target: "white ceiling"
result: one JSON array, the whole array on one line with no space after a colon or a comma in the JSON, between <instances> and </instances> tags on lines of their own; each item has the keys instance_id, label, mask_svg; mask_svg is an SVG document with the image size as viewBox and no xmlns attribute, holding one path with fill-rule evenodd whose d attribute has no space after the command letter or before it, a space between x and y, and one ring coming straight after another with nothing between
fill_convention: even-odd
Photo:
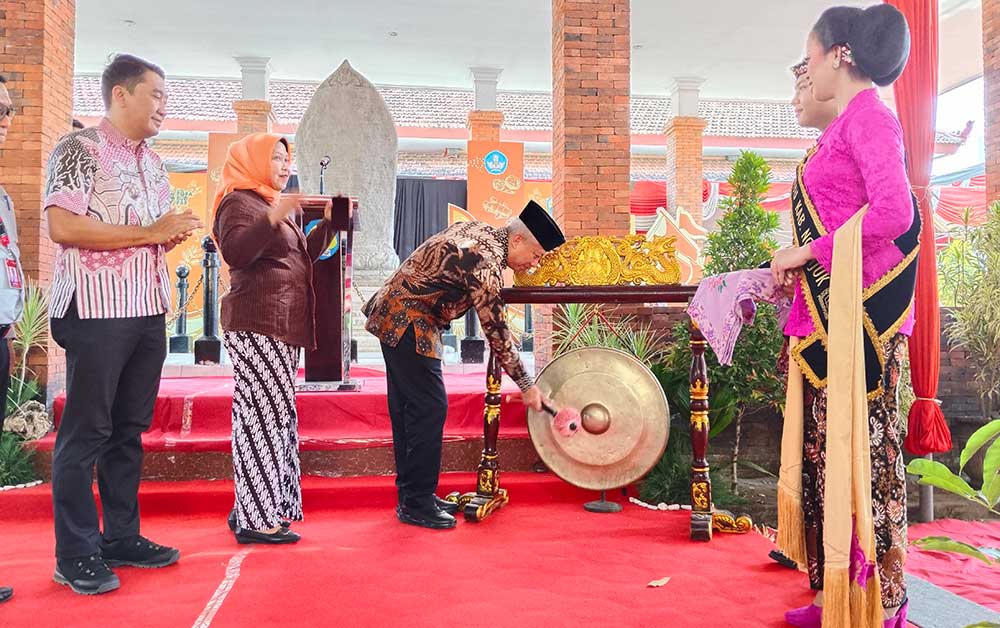
<instances>
[{"instance_id":1,"label":"white ceiling","mask_svg":"<svg viewBox=\"0 0 1000 628\"><path fill-rule=\"evenodd\" d=\"M322 80L346 58L374 83L471 88L470 65L503 67L499 88L507 90L549 90L551 85L551 1L547 0L177 0L154 3L131 0L77 0L76 70L82 73L99 72L111 53L126 51L151 59L173 76L239 77L235 56L270 56L273 78ZM704 96L749 99L784 99L790 96L789 66L801 58L807 30L831 0L631 0L632 91L641 95L667 94L673 76L702 76ZM966 59L970 42L982 37L967 27L946 29L951 16L979 12L979 0L942 0L942 75L952 49ZM961 82L976 68L952 63L960 77L942 76L942 86ZM943 35L954 30L961 46L951 46ZM838 0L844 4L866 6L874 1Z\"/></svg>"}]
</instances>

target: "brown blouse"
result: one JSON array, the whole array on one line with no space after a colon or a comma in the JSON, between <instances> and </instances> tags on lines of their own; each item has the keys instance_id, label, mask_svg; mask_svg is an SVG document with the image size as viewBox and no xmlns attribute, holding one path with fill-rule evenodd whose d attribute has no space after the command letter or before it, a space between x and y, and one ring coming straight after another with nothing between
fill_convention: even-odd
<instances>
[{"instance_id":1,"label":"brown blouse","mask_svg":"<svg viewBox=\"0 0 1000 628\"><path fill-rule=\"evenodd\" d=\"M270 206L260 195L248 190L237 190L224 197L215 215L213 234L223 258L229 266L231 287L221 302L221 327L229 331L247 331L262 334L295 346L315 349L315 299L312 287L312 264L326 248L335 231L325 220L306 237L294 222L286 220L272 227L266 215Z\"/></svg>"}]
</instances>

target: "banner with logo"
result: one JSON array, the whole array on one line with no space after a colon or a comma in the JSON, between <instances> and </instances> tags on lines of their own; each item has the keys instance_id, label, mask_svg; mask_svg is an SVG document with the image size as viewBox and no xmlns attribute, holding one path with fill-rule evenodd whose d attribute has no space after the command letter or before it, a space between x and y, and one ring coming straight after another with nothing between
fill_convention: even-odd
<instances>
[{"instance_id":1,"label":"banner with logo","mask_svg":"<svg viewBox=\"0 0 1000 628\"><path fill-rule=\"evenodd\" d=\"M524 159L524 147L522 143L511 142L471 141L468 143L467 194L467 211L473 218L498 227L505 225L510 218L518 215L525 204Z\"/></svg>"}]
</instances>

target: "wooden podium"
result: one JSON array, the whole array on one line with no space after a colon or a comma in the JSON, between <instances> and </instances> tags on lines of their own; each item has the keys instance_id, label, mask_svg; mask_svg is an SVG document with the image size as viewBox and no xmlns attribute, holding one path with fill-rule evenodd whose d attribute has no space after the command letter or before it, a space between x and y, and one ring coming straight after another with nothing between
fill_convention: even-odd
<instances>
[{"instance_id":1,"label":"wooden podium","mask_svg":"<svg viewBox=\"0 0 1000 628\"><path fill-rule=\"evenodd\" d=\"M304 232L316 221L323 221L326 202L332 202L331 219L336 239L313 265L313 287L315 300L316 350L305 350L305 383L298 386L299 391L352 391L360 389L360 383L350 379L352 312L351 252L354 229L357 223L357 200L344 197L307 196L302 198L303 211L299 219Z\"/></svg>"}]
</instances>

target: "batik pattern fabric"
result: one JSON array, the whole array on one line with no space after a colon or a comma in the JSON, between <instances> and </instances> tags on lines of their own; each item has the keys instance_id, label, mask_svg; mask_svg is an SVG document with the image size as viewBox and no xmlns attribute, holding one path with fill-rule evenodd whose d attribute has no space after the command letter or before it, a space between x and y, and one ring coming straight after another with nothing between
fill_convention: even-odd
<instances>
[{"instance_id":1,"label":"batik pattern fabric","mask_svg":"<svg viewBox=\"0 0 1000 628\"><path fill-rule=\"evenodd\" d=\"M274 338L252 332L225 331L223 340L234 367L235 384L232 415L232 447L237 525L243 529L262 530L277 527L282 520L302 521L302 507L298 445L298 423L295 402L295 378L298 368L299 349Z\"/></svg>"},{"instance_id":2,"label":"batik pattern fabric","mask_svg":"<svg viewBox=\"0 0 1000 628\"><path fill-rule=\"evenodd\" d=\"M417 353L440 360L444 353L441 332L474 307L491 349L503 368L524 392L533 385L533 379L527 373L520 359L517 345L505 319L505 305L502 299L503 271L507 264L508 236L505 229L498 229L481 222L463 222L452 226L425 240L387 281L383 288L368 301L362 311L368 317L366 329L389 347L395 347L410 326L414 328Z\"/></svg>"},{"instance_id":3,"label":"batik pattern fabric","mask_svg":"<svg viewBox=\"0 0 1000 628\"><path fill-rule=\"evenodd\" d=\"M168 175L160 158L145 141L136 142L127 138L105 118L96 126L65 135L54 148L48 162L43 207L58 207L80 216L117 226L149 227L171 210L171 191ZM108 250L96 250L57 244L51 289L50 314L51 318L62 318L74 298L80 319L141 317L162 314L169 310L171 281L166 264L165 247L159 243Z\"/></svg>"},{"instance_id":4,"label":"batik pattern fabric","mask_svg":"<svg viewBox=\"0 0 1000 628\"><path fill-rule=\"evenodd\" d=\"M906 554L907 522L905 467L902 452L904 436L898 410L898 387L902 362L906 357L907 337L897 333L883 347L886 359L884 386L879 396L869 400L868 408L872 473L872 501L876 548L876 565L879 571L883 607L890 608L901 605L906 592L903 569ZM816 590L822 589L824 568L823 533L826 455L827 388L817 389L806 381L804 388L803 488L802 494L810 586Z\"/></svg>"}]
</instances>

